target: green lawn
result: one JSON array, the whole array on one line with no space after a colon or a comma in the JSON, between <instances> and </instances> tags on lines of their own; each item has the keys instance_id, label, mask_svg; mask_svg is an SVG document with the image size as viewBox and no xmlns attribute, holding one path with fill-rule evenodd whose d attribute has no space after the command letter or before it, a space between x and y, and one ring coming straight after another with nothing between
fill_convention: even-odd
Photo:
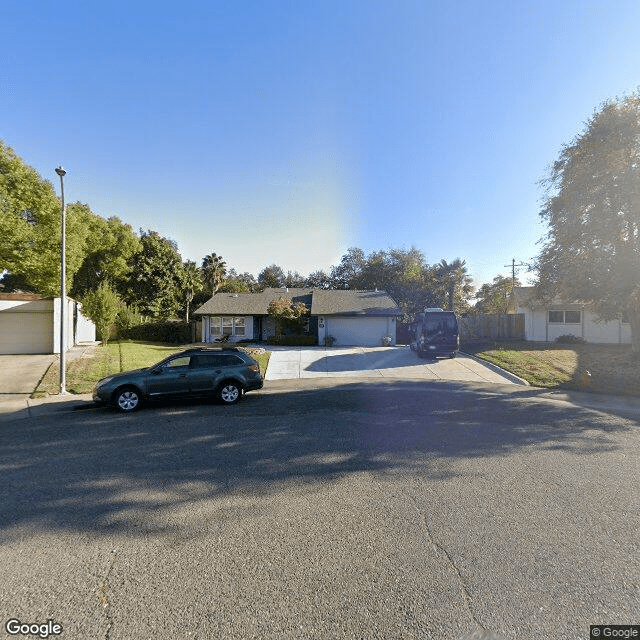
<instances>
[{"instance_id":1,"label":"green lawn","mask_svg":"<svg viewBox=\"0 0 640 640\"><path fill-rule=\"evenodd\" d=\"M630 345L537 343L524 341L509 341L505 340L461 345L460 349L499 366L521 377L533 385L551 388L574 389L597 392L640 396L640 360L631 353Z\"/></svg>"},{"instance_id":2,"label":"green lawn","mask_svg":"<svg viewBox=\"0 0 640 640\"><path fill-rule=\"evenodd\" d=\"M189 345L182 346L133 341L116 341L104 346L99 346L94 349L92 357L67 361L66 376L66 388L70 393L79 394L90 394L97 380L112 374L150 366L158 362L167 356L186 349ZM32 397L40 397L57 394L59 389L59 370L56 362L48 370L34 393ZM263 376L269 360L269 352L257 353L249 349L250 354L259 362Z\"/></svg>"}]
</instances>

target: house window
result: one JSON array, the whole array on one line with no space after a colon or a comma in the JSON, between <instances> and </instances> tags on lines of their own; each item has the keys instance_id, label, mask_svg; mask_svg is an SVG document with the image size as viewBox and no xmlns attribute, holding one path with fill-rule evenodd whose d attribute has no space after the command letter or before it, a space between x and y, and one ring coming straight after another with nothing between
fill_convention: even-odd
<instances>
[{"instance_id":1,"label":"house window","mask_svg":"<svg viewBox=\"0 0 640 640\"><path fill-rule=\"evenodd\" d=\"M561 311L563 310L548 310L548 322L551 324L581 324L581 311L577 310Z\"/></svg>"},{"instance_id":2,"label":"house window","mask_svg":"<svg viewBox=\"0 0 640 640\"><path fill-rule=\"evenodd\" d=\"M210 325L210 334L212 337L231 336L245 336L245 317L239 317L233 318L231 317L210 317L209 321Z\"/></svg>"}]
</instances>

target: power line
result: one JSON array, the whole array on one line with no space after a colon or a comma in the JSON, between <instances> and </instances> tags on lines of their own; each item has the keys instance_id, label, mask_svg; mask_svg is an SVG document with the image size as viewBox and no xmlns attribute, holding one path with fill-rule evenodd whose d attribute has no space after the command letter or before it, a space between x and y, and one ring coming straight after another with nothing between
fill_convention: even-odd
<instances>
[{"instance_id":1,"label":"power line","mask_svg":"<svg viewBox=\"0 0 640 640\"><path fill-rule=\"evenodd\" d=\"M516 265L515 258L512 258L512 260L511 265L504 265L502 266L507 267L511 266L512 270L512 286L515 287L515 285L516 267L527 266L526 263L520 262Z\"/></svg>"}]
</instances>

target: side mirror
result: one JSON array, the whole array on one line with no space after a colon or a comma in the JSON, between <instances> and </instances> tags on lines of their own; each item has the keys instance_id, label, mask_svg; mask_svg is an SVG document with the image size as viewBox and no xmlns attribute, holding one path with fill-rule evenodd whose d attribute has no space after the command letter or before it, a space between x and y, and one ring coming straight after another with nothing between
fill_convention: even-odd
<instances>
[{"instance_id":1,"label":"side mirror","mask_svg":"<svg viewBox=\"0 0 640 640\"><path fill-rule=\"evenodd\" d=\"M163 367L156 367L150 372L154 375L160 375L163 371Z\"/></svg>"}]
</instances>

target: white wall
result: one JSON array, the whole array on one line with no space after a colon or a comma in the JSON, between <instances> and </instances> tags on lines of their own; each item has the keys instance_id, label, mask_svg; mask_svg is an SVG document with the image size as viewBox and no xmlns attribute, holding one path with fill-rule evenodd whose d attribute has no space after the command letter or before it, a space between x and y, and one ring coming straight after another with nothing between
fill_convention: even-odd
<instances>
[{"instance_id":1,"label":"white wall","mask_svg":"<svg viewBox=\"0 0 640 640\"><path fill-rule=\"evenodd\" d=\"M76 341L76 343L85 342L92 342L96 340L96 328L92 321L85 317L82 313L80 304L78 302L77 307Z\"/></svg>"},{"instance_id":2,"label":"white wall","mask_svg":"<svg viewBox=\"0 0 640 640\"><path fill-rule=\"evenodd\" d=\"M588 310L581 310L581 324L563 324L549 323L547 309L532 309L521 307L517 312L525 314L525 336L526 340L554 342L559 336L570 335L583 338L588 342L596 343L627 344L631 343L631 332L630 325L616 320L605 322L597 322L595 314Z\"/></svg>"}]
</instances>

